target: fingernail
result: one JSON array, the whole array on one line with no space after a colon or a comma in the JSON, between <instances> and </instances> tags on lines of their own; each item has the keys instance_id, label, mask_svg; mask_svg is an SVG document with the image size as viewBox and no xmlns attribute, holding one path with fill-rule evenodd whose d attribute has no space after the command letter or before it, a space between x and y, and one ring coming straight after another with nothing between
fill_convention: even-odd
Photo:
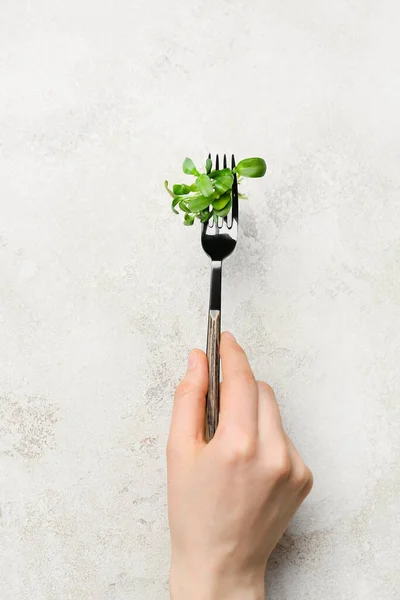
<instances>
[{"instance_id":1,"label":"fingernail","mask_svg":"<svg viewBox=\"0 0 400 600\"><path fill-rule=\"evenodd\" d=\"M197 354L196 352L192 350L189 355L188 360L188 370L190 370L194 369L197 363Z\"/></svg>"},{"instance_id":2,"label":"fingernail","mask_svg":"<svg viewBox=\"0 0 400 600\"><path fill-rule=\"evenodd\" d=\"M231 332L227 331L223 333L226 339L227 338L229 341L236 342L236 339Z\"/></svg>"}]
</instances>

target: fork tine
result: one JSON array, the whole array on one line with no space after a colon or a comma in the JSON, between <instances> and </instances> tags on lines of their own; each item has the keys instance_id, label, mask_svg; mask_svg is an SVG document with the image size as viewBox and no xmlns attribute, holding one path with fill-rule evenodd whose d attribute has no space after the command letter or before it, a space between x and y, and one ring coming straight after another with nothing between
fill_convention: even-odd
<instances>
[{"instance_id":1,"label":"fork tine","mask_svg":"<svg viewBox=\"0 0 400 600\"><path fill-rule=\"evenodd\" d=\"M212 228L214 225L214 220L211 218L203 224L203 228L208 228L206 227ZM212 159L211 153L208 154L208 159Z\"/></svg>"},{"instance_id":2,"label":"fork tine","mask_svg":"<svg viewBox=\"0 0 400 600\"><path fill-rule=\"evenodd\" d=\"M217 222L215 225L217 230L222 227L222 219L218 217ZM215 166L215 170L219 170L219 156L220 155L216 154Z\"/></svg>"},{"instance_id":3,"label":"fork tine","mask_svg":"<svg viewBox=\"0 0 400 600\"><path fill-rule=\"evenodd\" d=\"M234 182L232 188L232 216L233 220L237 222L238 220L238 191L237 176L235 172L234 177ZM231 168L234 169L236 165L235 164L235 158L233 154L232 153L231 164Z\"/></svg>"},{"instance_id":4,"label":"fork tine","mask_svg":"<svg viewBox=\"0 0 400 600\"><path fill-rule=\"evenodd\" d=\"M215 225L217 230L222 228L224 222L230 230L231 229L234 221L238 222L238 192L237 177L234 173L234 181L232 187L232 208L226 217L218 217L218 221ZM214 219L212 218L203 224L203 228L214 228ZM216 154L215 161L215 170L219 170L219 156L220 155ZM225 153L223 156L223 169L227 168L227 157ZM232 153L231 162L231 169L235 169L235 159ZM209 153L207 158L212 159L211 153Z\"/></svg>"},{"instance_id":5,"label":"fork tine","mask_svg":"<svg viewBox=\"0 0 400 600\"><path fill-rule=\"evenodd\" d=\"M224 221L226 224L226 218L220 217L218 217L218 228L221 229L223 225ZM224 154L223 159L223 168L226 168L227 164L226 158L226 154ZM218 160L218 164L219 166L219 162ZM218 170L218 167L217 168Z\"/></svg>"},{"instance_id":6,"label":"fork tine","mask_svg":"<svg viewBox=\"0 0 400 600\"><path fill-rule=\"evenodd\" d=\"M221 227L223 223L224 222L230 229L232 219L231 221L230 211L225 217L219 219L220 225ZM226 169L227 167L227 158L226 154L224 154L223 159L223 168Z\"/></svg>"}]
</instances>

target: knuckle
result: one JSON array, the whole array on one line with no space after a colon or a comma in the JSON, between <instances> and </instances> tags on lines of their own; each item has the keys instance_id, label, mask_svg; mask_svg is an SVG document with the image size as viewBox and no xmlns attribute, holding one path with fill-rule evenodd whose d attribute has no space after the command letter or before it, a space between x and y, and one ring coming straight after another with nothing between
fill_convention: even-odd
<instances>
[{"instance_id":1,"label":"knuckle","mask_svg":"<svg viewBox=\"0 0 400 600\"><path fill-rule=\"evenodd\" d=\"M275 483L277 484L287 482L290 478L292 474L292 464L290 456L288 451L289 450L285 449L280 452L270 464L269 467L269 471Z\"/></svg>"},{"instance_id":2,"label":"knuckle","mask_svg":"<svg viewBox=\"0 0 400 600\"><path fill-rule=\"evenodd\" d=\"M259 381L258 379L257 384L259 391L264 393L270 396L275 397L275 394L273 388L267 383L263 381Z\"/></svg>"},{"instance_id":3,"label":"knuckle","mask_svg":"<svg viewBox=\"0 0 400 600\"><path fill-rule=\"evenodd\" d=\"M233 466L251 462L255 457L257 453L257 440L252 436L242 432L238 434L235 432L225 432L224 437L225 456L227 463Z\"/></svg>"},{"instance_id":4,"label":"knuckle","mask_svg":"<svg viewBox=\"0 0 400 600\"><path fill-rule=\"evenodd\" d=\"M310 469L306 466L305 468L306 472L302 488L302 494L304 498L311 492L313 485L313 475Z\"/></svg>"},{"instance_id":5,"label":"knuckle","mask_svg":"<svg viewBox=\"0 0 400 600\"><path fill-rule=\"evenodd\" d=\"M257 445L255 439L250 436L242 435L238 440L236 444L235 453L236 459L238 462L245 461L245 462L253 460L256 454L257 449Z\"/></svg>"},{"instance_id":6,"label":"knuckle","mask_svg":"<svg viewBox=\"0 0 400 600\"><path fill-rule=\"evenodd\" d=\"M293 486L297 489L302 490L307 484L309 480L309 471L305 464L301 462L297 467L295 472L293 473L292 480Z\"/></svg>"},{"instance_id":7,"label":"knuckle","mask_svg":"<svg viewBox=\"0 0 400 600\"><path fill-rule=\"evenodd\" d=\"M292 484L295 490L299 492L301 499L304 500L311 491L313 484L313 476L309 468L302 462L300 466L297 467L296 475L292 478Z\"/></svg>"}]
</instances>

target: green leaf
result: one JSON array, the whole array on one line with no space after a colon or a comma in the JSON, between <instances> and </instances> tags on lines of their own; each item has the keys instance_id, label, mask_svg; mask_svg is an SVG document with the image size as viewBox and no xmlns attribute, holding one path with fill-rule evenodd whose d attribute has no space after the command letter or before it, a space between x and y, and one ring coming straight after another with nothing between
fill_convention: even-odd
<instances>
[{"instance_id":1,"label":"green leaf","mask_svg":"<svg viewBox=\"0 0 400 600\"><path fill-rule=\"evenodd\" d=\"M195 197L199 195L200 194L193 195L195 194L189 194L187 195L176 196L174 197L178 198L179 202L181 201L185 201L186 202Z\"/></svg>"},{"instance_id":2,"label":"green leaf","mask_svg":"<svg viewBox=\"0 0 400 600\"><path fill-rule=\"evenodd\" d=\"M223 172L215 178L214 183L215 191L219 194L223 194L232 188L233 182L234 182L234 178L231 171L228 169Z\"/></svg>"},{"instance_id":3,"label":"green leaf","mask_svg":"<svg viewBox=\"0 0 400 600\"><path fill-rule=\"evenodd\" d=\"M171 204L171 208L172 210L175 214L179 214L179 213L175 208L175 207L178 203L180 199L179 200L179 196L178 198L174 198Z\"/></svg>"},{"instance_id":4,"label":"green leaf","mask_svg":"<svg viewBox=\"0 0 400 600\"><path fill-rule=\"evenodd\" d=\"M190 158L185 158L183 165L183 171L185 174L197 176L199 175L199 173L196 168L193 162Z\"/></svg>"},{"instance_id":5,"label":"green leaf","mask_svg":"<svg viewBox=\"0 0 400 600\"><path fill-rule=\"evenodd\" d=\"M214 210L214 214L218 216L219 217L225 217L229 212L231 208L232 204L232 199L229 199L229 200L225 207L221 210L215 210L215 207Z\"/></svg>"},{"instance_id":6,"label":"green leaf","mask_svg":"<svg viewBox=\"0 0 400 600\"><path fill-rule=\"evenodd\" d=\"M212 214L213 213L208 210L204 210L199 213L199 215L201 223L203 223L209 220Z\"/></svg>"},{"instance_id":7,"label":"green leaf","mask_svg":"<svg viewBox=\"0 0 400 600\"><path fill-rule=\"evenodd\" d=\"M218 211L223 209L227 204L231 198L231 191L229 190L222 195L217 199L212 202L214 209Z\"/></svg>"},{"instance_id":8,"label":"green leaf","mask_svg":"<svg viewBox=\"0 0 400 600\"><path fill-rule=\"evenodd\" d=\"M180 201L179 203L179 207L180 207L182 211L188 214L192 212L188 207L186 203L184 201Z\"/></svg>"},{"instance_id":9,"label":"green leaf","mask_svg":"<svg viewBox=\"0 0 400 600\"><path fill-rule=\"evenodd\" d=\"M173 187L173 193L175 196L178 195L184 195L189 194L191 190L190 186L189 186L185 184L175 184Z\"/></svg>"},{"instance_id":10,"label":"green leaf","mask_svg":"<svg viewBox=\"0 0 400 600\"><path fill-rule=\"evenodd\" d=\"M191 212L196 213L201 211L209 207L210 203L210 199L200 195L201 196L194 197L190 200L188 201L188 205Z\"/></svg>"},{"instance_id":11,"label":"green leaf","mask_svg":"<svg viewBox=\"0 0 400 600\"><path fill-rule=\"evenodd\" d=\"M232 173L231 169L227 168L223 169L221 169L212 171L209 175L210 178L213 179L219 178L225 175L230 174Z\"/></svg>"},{"instance_id":12,"label":"green leaf","mask_svg":"<svg viewBox=\"0 0 400 600\"><path fill-rule=\"evenodd\" d=\"M207 158L206 163L206 170L207 176L211 171L212 165L212 161L211 158Z\"/></svg>"},{"instance_id":13,"label":"green leaf","mask_svg":"<svg viewBox=\"0 0 400 600\"><path fill-rule=\"evenodd\" d=\"M173 199L174 197L175 199L175 194L169 189L168 185L168 181L166 180L165 179L164 185L167 191Z\"/></svg>"},{"instance_id":14,"label":"green leaf","mask_svg":"<svg viewBox=\"0 0 400 600\"><path fill-rule=\"evenodd\" d=\"M194 222L195 217L194 216L189 214L185 214L184 219L184 225L188 226L192 226Z\"/></svg>"},{"instance_id":15,"label":"green leaf","mask_svg":"<svg viewBox=\"0 0 400 600\"><path fill-rule=\"evenodd\" d=\"M266 172L266 164L263 158L248 158L240 161L234 170L234 172L237 172L240 176L256 178L257 177L263 177Z\"/></svg>"},{"instance_id":16,"label":"green leaf","mask_svg":"<svg viewBox=\"0 0 400 600\"><path fill-rule=\"evenodd\" d=\"M202 174L197 178L196 183L197 187L200 192L204 197L209 198L214 192L213 184L212 183L209 177L205 174Z\"/></svg>"},{"instance_id":17,"label":"green leaf","mask_svg":"<svg viewBox=\"0 0 400 600\"><path fill-rule=\"evenodd\" d=\"M190 187L190 190L193 191L198 191L198 189L195 181Z\"/></svg>"}]
</instances>

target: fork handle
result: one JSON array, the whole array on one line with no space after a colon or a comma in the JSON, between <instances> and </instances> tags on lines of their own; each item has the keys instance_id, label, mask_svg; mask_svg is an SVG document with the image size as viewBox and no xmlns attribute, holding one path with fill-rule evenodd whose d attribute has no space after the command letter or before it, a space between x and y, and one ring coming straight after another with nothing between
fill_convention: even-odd
<instances>
[{"instance_id":1,"label":"fork handle","mask_svg":"<svg viewBox=\"0 0 400 600\"><path fill-rule=\"evenodd\" d=\"M220 405L220 344L221 322L221 293L222 271L222 263L212 261L212 267L210 289L210 303L208 319L207 348L206 352L208 360L209 379L206 403L205 428L205 438L207 442L213 438L218 424Z\"/></svg>"},{"instance_id":2,"label":"fork handle","mask_svg":"<svg viewBox=\"0 0 400 600\"><path fill-rule=\"evenodd\" d=\"M208 318L207 353L209 373L209 378L208 391L206 403L206 418L205 423L206 427L205 436L207 442L213 438L218 424L220 403L219 398L220 366L220 334L221 312L217 310L210 310Z\"/></svg>"}]
</instances>

